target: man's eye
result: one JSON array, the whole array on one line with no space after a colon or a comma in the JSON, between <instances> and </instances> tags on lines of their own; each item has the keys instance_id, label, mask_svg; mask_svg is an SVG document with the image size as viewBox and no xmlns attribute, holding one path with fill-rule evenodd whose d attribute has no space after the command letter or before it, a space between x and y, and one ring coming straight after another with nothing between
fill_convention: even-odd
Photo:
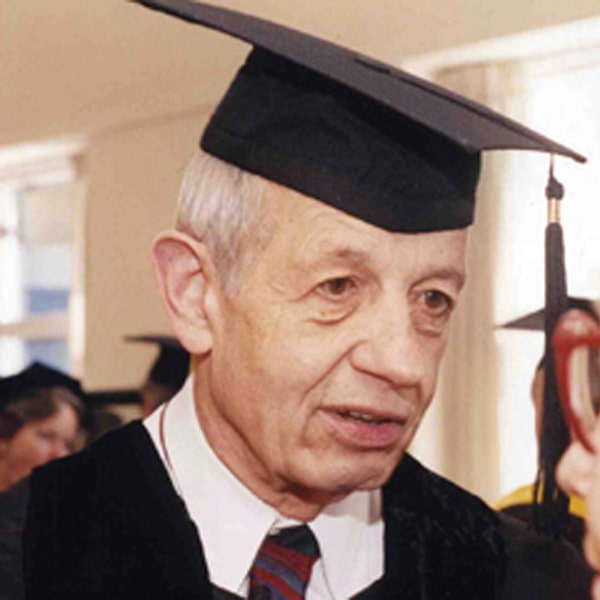
<instances>
[{"instance_id":1,"label":"man's eye","mask_svg":"<svg viewBox=\"0 0 600 600\"><path fill-rule=\"evenodd\" d=\"M318 286L318 290L327 297L337 299L345 296L354 290L355 284L353 280L349 277L338 277L327 280Z\"/></svg>"},{"instance_id":2,"label":"man's eye","mask_svg":"<svg viewBox=\"0 0 600 600\"><path fill-rule=\"evenodd\" d=\"M438 290L429 290L422 295L423 302L428 310L437 316L441 316L449 312L454 306L454 301L446 294Z\"/></svg>"}]
</instances>

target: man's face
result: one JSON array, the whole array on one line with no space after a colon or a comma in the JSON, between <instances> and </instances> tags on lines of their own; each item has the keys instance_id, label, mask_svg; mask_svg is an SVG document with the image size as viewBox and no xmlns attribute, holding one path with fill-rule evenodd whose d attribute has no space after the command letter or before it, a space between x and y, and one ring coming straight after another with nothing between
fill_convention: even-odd
<instances>
[{"instance_id":1,"label":"man's face","mask_svg":"<svg viewBox=\"0 0 600 600\"><path fill-rule=\"evenodd\" d=\"M447 337L449 316L463 282L465 230L422 234L393 234L373 226L290 190L272 185L266 203L274 223L272 236L241 275L241 291L233 297L217 294L218 317L212 320L213 347L196 382L197 409L206 435L218 455L253 492L272 504L270 494L320 495L328 500L353 490L377 488L387 480L408 445L433 395L438 365Z\"/></svg>"}]
</instances>

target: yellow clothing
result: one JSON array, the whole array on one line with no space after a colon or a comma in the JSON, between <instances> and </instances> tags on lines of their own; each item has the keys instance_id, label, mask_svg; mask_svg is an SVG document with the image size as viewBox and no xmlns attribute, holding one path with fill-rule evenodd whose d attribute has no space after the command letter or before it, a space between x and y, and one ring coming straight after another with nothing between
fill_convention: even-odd
<instances>
[{"instance_id":1,"label":"yellow clothing","mask_svg":"<svg viewBox=\"0 0 600 600\"><path fill-rule=\"evenodd\" d=\"M529 505L533 504L534 486L530 484L518 488L511 493L499 500L493 507L497 510L503 510L512 506L521 505ZM586 509L585 502L580 496L570 496L569 509L569 513L582 519L586 519Z\"/></svg>"}]
</instances>

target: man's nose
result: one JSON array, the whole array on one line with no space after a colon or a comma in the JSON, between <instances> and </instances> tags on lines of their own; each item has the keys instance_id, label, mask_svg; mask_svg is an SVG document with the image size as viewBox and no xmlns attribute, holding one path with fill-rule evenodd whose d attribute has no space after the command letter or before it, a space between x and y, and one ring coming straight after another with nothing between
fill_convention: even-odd
<instances>
[{"instance_id":1,"label":"man's nose","mask_svg":"<svg viewBox=\"0 0 600 600\"><path fill-rule=\"evenodd\" d=\"M380 310L366 326L367 333L353 349L350 358L352 366L358 370L388 381L393 387L413 387L418 385L422 382L426 368L426 362L418 332L414 328L408 308L400 311L397 306L385 311Z\"/></svg>"}]
</instances>

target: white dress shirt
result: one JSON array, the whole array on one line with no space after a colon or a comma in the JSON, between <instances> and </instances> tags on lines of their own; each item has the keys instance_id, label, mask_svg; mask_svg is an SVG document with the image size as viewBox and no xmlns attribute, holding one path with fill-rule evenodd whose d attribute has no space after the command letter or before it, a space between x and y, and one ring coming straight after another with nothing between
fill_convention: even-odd
<instances>
[{"instance_id":1,"label":"white dress shirt","mask_svg":"<svg viewBox=\"0 0 600 600\"><path fill-rule=\"evenodd\" d=\"M168 404L158 408L144 423L173 482L199 532L211 581L214 585L243 597L248 594L248 574L260 545L267 534L297 523L280 515L270 506L252 494L228 469L218 458L207 443L195 411L191 376L183 388ZM307 592L307 600L340 600L349 598L382 576L384 565L383 540L384 525L381 516L381 491L357 491L325 508L309 525L319 544L321 558L315 563ZM167 461L160 433L161 411L165 411L163 418L163 439L168 457Z\"/></svg>"}]
</instances>

